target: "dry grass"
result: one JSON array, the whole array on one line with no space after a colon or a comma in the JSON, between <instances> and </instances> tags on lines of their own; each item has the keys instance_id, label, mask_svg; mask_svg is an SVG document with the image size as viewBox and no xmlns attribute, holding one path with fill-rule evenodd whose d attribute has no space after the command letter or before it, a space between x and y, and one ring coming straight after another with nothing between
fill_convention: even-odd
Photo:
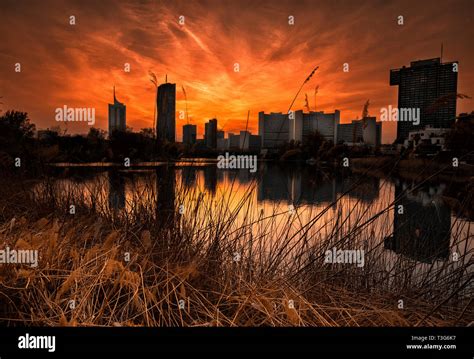
<instances>
[{"instance_id":1,"label":"dry grass","mask_svg":"<svg viewBox=\"0 0 474 359\"><path fill-rule=\"evenodd\" d=\"M36 269L26 265L0 265L0 320L7 325L86 326L413 326L417 325L438 326L466 325L473 321L471 274L469 269L473 262L462 256L457 266L449 263L423 271L421 279L414 280L414 262L400 258L388 271L377 234L368 230L368 223L347 223L347 218L337 218L334 222L315 225L323 216L319 212L314 218L314 222L303 226L296 215L290 217L275 213L268 219L255 221L250 217L237 220L237 213L248 211L253 204L250 195L239 202L236 209L231 210L225 200L218 204L201 198L188 216L173 215L165 222L137 204L126 216L120 216L110 211L100 212L96 202L79 205L75 216L65 215L68 202L53 198L51 192L33 201L28 190L17 189L2 200L2 223L0 227L0 243L11 248L37 249L41 257ZM354 266L324 264L322 258L326 249L342 243L357 243L372 254L363 270ZM233 260L236 251L242 255L238 262ZM397 309L400 298L404 301L404 309ZM279 240L268 243L276 234ZM125 260L126 253L130 253L130 261ZM190 196L180 191L177 196Z\"/></svg>"}]
</instances>

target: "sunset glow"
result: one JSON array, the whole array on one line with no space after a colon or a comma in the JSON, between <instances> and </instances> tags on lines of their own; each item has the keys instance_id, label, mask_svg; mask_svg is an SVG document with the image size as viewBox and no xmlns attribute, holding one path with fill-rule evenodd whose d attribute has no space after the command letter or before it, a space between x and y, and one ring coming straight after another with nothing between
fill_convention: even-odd
<instances>
[{"instance_id":1,"label":"sunset glow","mask_svg":"<svg viewBox=\"0 0 474 359\"><path fill-rule=\"evenodd\" d=\"M57 126L54 109L65 105L96 108L96 127L107 129L107 104L113 102L112 87L116 86L117 98L127 106L127 125L136 131L153 125L155 89L149 78L149 71L154 72L161 84L167 74L169 82L176 83L177 95L177 139L181 141L182 125L187 122L178 115L186 109L182 87L186 89L190 122L198 125L198 137L202 137L204 122L213 117L217 117L219 128L231 133L245 128L247 111L251 110L249 128L254 133L258 132L258 112L286 112L300 85L315 66L321 67L297 98L293 109L303 109L307 93L311 110L315 107L314 89L319 84L316 109L328 112L341 111L341 122L348 122L360 116L364 103L370 99L369 115L379 117L381 107L397 104L397 87L389 87L389 69L409 66L411 60L440 57L441 42L444 46L443 61L460 61L458 91L474 97L474 63L471 43L474 31L472 24L473 16L469 9L470 1L446 1L431 7L429 1L382 2L375 8L371 2L361 5L351 1L335 6L333 1L314 2L252 1L169 2L149 1L116 4L112 1L79 1L74 5L59 1L49 3L47 12L40 1L2 1L0 8L2 14L0 52L0 93L3 111L14 109L27 112L38 128ZM395 138L395 123L384 123L383 142L390 142ZM458 100L457 113L474 110L473 99ZM70 123L68 133L85 133L90 129L86 123ZM405 21L403 26L397 25L396 18L403 14ZM288 16L294 16L295 25L288 25ZM69 25L70 15L75 16L76 25ZM16 62L21 64L21 72L14 72ZM349 72L343 72L343 63L349 63ZM123 71L126 63L130 64L130 72ZM184 16L184 24L179 23L179 16ZM236 63L241 71L234 72Z\"/></svg>"}]
</instances>

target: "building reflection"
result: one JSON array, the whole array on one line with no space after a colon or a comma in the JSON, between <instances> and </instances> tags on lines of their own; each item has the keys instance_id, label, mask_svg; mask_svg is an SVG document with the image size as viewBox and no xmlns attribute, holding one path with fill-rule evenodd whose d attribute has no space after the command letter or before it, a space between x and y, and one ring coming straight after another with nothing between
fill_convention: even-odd
<instances>
[{"instance_id":1,"label":"building reflection","mask_svg":"<svg viewBox=\"0 0 474 359\"><path fill-rule=\"evenodd\" d=\"M369 204L376 200L380 194L380 180L377 178L364 178L352 177L348 178L336 177L329 179L318 180L315 175L308 170L289 171L273 166L265 166L258 185L258 201L271 201L275 202L286 201L296 204L312 204L333 203L343 193L348 192L346 195L350 198L356 199Z\"/></svg>"},{"instance_id":2,"label":"building reflection","mask_svg":"<svg viewBox=\"0 0 474 359\"><path fill-rule=\"evenodd\" d=\"M173 224L175 213L175 199L176 177L175 168L165 165L156 168L156 186L157 190L156 213L157 222L166 226Z\"/></svg>"},{"instance_id":3,"label":"building reflection","mask_svg":"<svg viewBox=\"0 0 474 359\"><path fill-rule=\"evenodd\" d=\"M211 165L212 166L207 166L203 168L204 174L204 185L205 189L214 195L216 193L217 183L217 166Z\"/></svg>"},{"instance_id":4,"label":"building reflection","mask_svg":"<svg viewBox=\"0 0 474 359\"><path fill-rule=\"evenodd\" d=\"M449 256L449 249L451 230L451 212L449 207L442 202L441 195L443 190L442 186L432 186L428 188L410 191L407 184L395 183L395 195L396 201L394 217L394 226L393 235L385 240L384 247L397 253L421 262L430 263L437 259L447 260Z\"/></svg>"},{"instance_id":5,"label":"building reflection","mask_svg":"<svg viewBox=\"0 0 474 359\"><path fill-rule=\"evenodd\" d=\"M121 174L116 171L108 171L108 182L109 186L108 197L109 208L117 210L124 209L126 201L125 192L125 178Z\"/></svg>"},{"instance_id":6,"label":"building reflection","mask_svg":"<svg viewBox=\"0 0 474 359\"><path fill-rule=\"evenodd\" d=\"M197 180L197 170L195 167L189 166L185 166L181 168L181 172L182 182L185 188L190 189L196 186Z\"/></svg>"}]
</instances>

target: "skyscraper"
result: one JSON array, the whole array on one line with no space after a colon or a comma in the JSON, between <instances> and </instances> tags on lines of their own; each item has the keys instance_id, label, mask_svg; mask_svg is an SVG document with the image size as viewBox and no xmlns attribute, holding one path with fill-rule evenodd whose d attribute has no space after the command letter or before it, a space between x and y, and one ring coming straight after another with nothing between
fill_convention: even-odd
<instances>
[{"instance_id":1,"label":"skyscraper","mask_svg":"<svg viewBox=\"0 0 474 359\"><path fill-rule=\"evenodd\" d=\"M109 104L108 107L109 116L108 121L108 126L109 138L113 132L118 131L126 131L126 106L117 100L115 94L115 85L113 90L114 104Z\"/></svg>"},{"instance_id":2,"label":"skyscraper","mask_svg":"<svg viewBox=\"0 0 474 359\"><path fill-rule=\"evenodd\" d=\"M158 87L157 100L158 115L157 118L157 137L162 140L166 140L170 142L175 142L175 117L176 95L176 84L167 83L162 84Z\"/></svg>"},{"instance_id":3,"label":"skyscraper","mask_svg":"<svg viewBox=\"0 0 474 359\"><path fill-rule=\"evenodd\" d=\"M217 146L217 119L213 119L209 120L205 125L205 143L207 147L212 148L216 148Z\"/></svg>"},{"instance_id":4,"label":"skyscraper","mask_svg":"<svg viewBox=\"0 0 474 359\"><path fill-rule=\"evenodd\" d=\"M188 124L187 124L183 126L183 143L186 144L192 145L192 144L196 143L197 132L197 128L196 125Z\"/></svg>"},{"instance_id":5,"label":"skyscraper","mask_svg":"<svg viewBox=\"0 0 474 359\"><path fill-rule=\"evenodd\" d=\"M435 58L411 62L411 66L390 70L390 86L399 85L398 98L398 107L399 113L408 109L419 110L420 120L418 126L412 121L405 119L398 118L397 129L397 142L402 143L408 136L409 131L420 130L427 126L438 128L450 128L455 121L456 111L457 81L457 62L441 63L440 58Z\"/></svg>"}]
</instances>

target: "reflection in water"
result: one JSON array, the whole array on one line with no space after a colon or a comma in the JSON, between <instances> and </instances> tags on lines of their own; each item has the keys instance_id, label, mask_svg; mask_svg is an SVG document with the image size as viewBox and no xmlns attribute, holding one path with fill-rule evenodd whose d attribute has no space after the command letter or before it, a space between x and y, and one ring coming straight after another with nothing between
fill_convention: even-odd
<instances>
[{"instance_id":1,"label":"reflection in water","mask_svg":"<svg viewBox=\"0 0 474 359\"><path fill-rule=\"evenodd\" d=\"M316 204L333 203L341 195L346 192L348 197L370 204L379 197L380 179L373 177L366 178L354 177L346 178L338 177L316 182L310 171L306 169L298 171L287 171L275 167L265 166L258 185L258 201L287 201L294 204Z\"/></svg>"},{"instance_id":2,"label":"reflection in water","mask_svg":"<svg viewBox=\"0 0 474 359\"><path fill-rule=\"evenodd\" d=\"M109 190L108 194L109 208L117 210L124 209L126 200L125 199L125 178L116 171L110 171L108 175L109 183Z\"/></svg>"},{"instance_id":3,"label":"reflection in water","mask_svg":"<svg viewBox=\"0 0 474 359\"><path fill-rule=\"evenodd\" d=\"M176 180L175 178L176 174L174 169L168 166L160 166L156 168L156 183L157 193L156 217L159 223L164 226L170 225L173 223L175 212L175 198Z\"/></svg>"},{"instance_id":4,"label":"reflection in water","mask_svg":"<svg viewBox=\"0 0 474 359\"><path fill-rule=\"evenodd\" d=\"M204 173L204 179L205 179L204 183L206 190L207 190L214 195L216 193L217 183L217 167L215 166L205 166L207 167L203 167Z\"/></svg>"},{"instance_id":5,"label":"reflection in water","mask_svg":"<svg viewBox=\"0 0 474 359\"><path fill-rule=\"evenodd\" d=\"M196 186L196 181L197 171L195 167L189 166L185 166L181 168L182 179L183 185L187 188L191 188L195 186Z\"/></svg>"},{"instance_id":6,"label":"reflection in water","mask_svg":"<svg viewBox=\"0 0 474 359\"><path fill-rule=\"evenodd\" d=\"M155 214L160 225L167 226L175 222L180 204L187 208L195 208L198 204L204 204L203 210L193 215L207 219L223 200L232 210L238 207L242 199L247 195L252 204L240 212L256 221L264 211L265 217L271 218L276 212L281 214L276 225L285 226L289 203L294 204L298 211L298 224L304 226L322 213L309 236L315 233L315 238L324 238L328 233L326 229L318 233L321 228L334 228L339 225L343 233L368 220L373 216L377 216L377 220L370 223L366 233L377 233L378 243L382 240L386 255L412 258L419 262L430 263L436 260L447 260L451 248L452 232L469 231L469 227L463 227L440 198L443 190L442 185L421 188L411 191L409 186L401 181L391 181L359 176L318 178L311 167L297 168L282 168L276 165L262 164L256 175L244 170L219 170L215 165L199 166L194 165L172 166L163 165L151 170L124 173L115 171L99 172L94 178L86 177L82 182L60 179L56 181L57 193L68 193L67 188L72 188L78 196L86 199L91 197L90 191L95 191L94 200L104 203L97 203L98 207L128 212L135 208L146 208ZM396 208L386 211L396 199L396 205L403 205L403 214ZM276 237L280 228L273 228L270 235ZM335 210L323 212L329 205ZM465 248L452 249L466 252Z\"/></svg>"},{"instance_id":7,"label":"reflection in water","mask_svg":"<svg viewBox=\"0 0 474 359\"><path fill-rule=\"evenodd\" d=\"M412 192L408 191L406 184L396 183L395 186L396 207L394 213L394 226L393 235L385 240L385 248L414 259L418 261L429 263L436 259L448 260L449 254L449 249L451 233L451 212L449 207L445 205L440 196L442 193L442 186L434 187L433 186L427 189L417 189Z\"/></svg>"}]
</instances>

